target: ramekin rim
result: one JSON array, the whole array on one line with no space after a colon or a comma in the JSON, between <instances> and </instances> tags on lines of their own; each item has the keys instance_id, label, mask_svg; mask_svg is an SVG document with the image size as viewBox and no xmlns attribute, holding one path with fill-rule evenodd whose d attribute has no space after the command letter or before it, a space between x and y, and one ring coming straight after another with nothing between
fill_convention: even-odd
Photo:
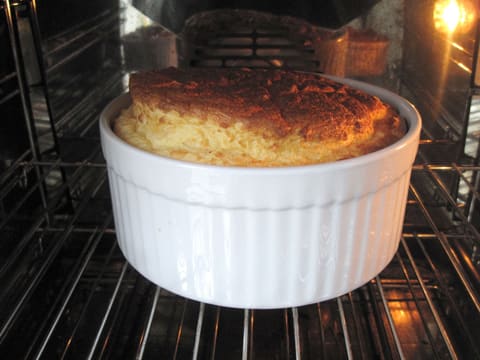
<instances>
[{"instance_id":1,"label":"ramekin rim","mask_svg":"<svg viewBox=\"0 0 480 360\"><path fill-rule=\"evenodd\" d=\"M375 162L388 156L388 154L393 153L405 147L412 142L416 141L421 129L421 117L418 111L414 105L406 99L391 91L372 84L356 80L339 78L332 76L325 76L330 78L367 92L379 97L384 101L397 109L400 113L403 112L403 117L407 122L407 132L403 137L392 144L373 152L352 158L323 163L303 165L265 167L255 167L229 166L199 163L165 157L136 147L119 138L113 131L111 127L111 122L115 119L107 118L106 113L110 111L121 99L130 95L126 92L112 99L100 114L100 127L101 133L117 146L119 146L131 152L143 157L153 159L160 164L163 163L191 169L214 170L222 173L224 172L240 174L245 172L260 175L265 174L278 174L294 172L298 173L305 172L317 172L339 170L348 167L366 166L367 164ZM377 94L377 92L394 99L395 104L383 98ZM407 111L410 116L405 116ZM402 107L401 112L398 108Z\"/></svg>"}]
</instances>

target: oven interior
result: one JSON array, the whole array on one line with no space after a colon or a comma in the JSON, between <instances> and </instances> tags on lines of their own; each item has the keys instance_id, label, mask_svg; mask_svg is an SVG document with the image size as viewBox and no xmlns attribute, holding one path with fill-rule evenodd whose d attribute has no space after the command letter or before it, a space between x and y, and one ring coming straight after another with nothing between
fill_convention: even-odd
<instances>
[{"instance_id":1,"label":"oven interior","mask_svg":"<svg viewBox=\"0 0 480 360\"><path fill-rule=\"evenodd\" d=\"M450 31L442 29L438 19L442 4L469 7L470 1L368 1L358 16L336 17L317 25L308 19L248 9L209 9L191 15L174 34L157 23L152 9L149 18L126 0L70 1L0 0L0 285L0 352L5 359L55 358L296 359L480 358L480 274L479 195L480 80L477 72L479 29L476 15L469 24ZM398 253L382 273L358 289L332 300L296 308L272 310L230 309L196 302L173 295L144 279L124 259L116 243L106 172L98 134L98 115L109 101L127 90L129 72L166 66L229 67L275 67L324 72L335 71L391 89L410 100L420 111L424 123L419 151L413 170L403 231ZM352 28L358 32L367 29L377 34L374 56L382 52L384 63L379 71L347 72L348 55L341 70L336 69L341 59L338 52L334 68L320 68L329 53L324 44L335 48Z\"/></svg>"}]
</instances>

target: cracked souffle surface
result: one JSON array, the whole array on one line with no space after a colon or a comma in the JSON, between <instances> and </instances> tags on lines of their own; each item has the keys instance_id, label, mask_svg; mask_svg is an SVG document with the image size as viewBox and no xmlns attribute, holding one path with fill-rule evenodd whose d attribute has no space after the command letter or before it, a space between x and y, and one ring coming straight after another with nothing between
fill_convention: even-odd
<instances>
[{"instance_id":1,"label":"cracked souffle surface","mask_svg":"<svg viewBox=\"0 0 480 360\"><path fill-rule=\"evenodd\" d=\"M315 74L281 70L251 69L168 69L131 74L129 88L133 104L121 114L114 124L114 131L122 139L134 146L159 155L187 161L230 166L258 166L263 167L304 165L334 161L358 156L378 150L395 142L405 134L405 124L393 108L376 97L362 91Z\"/></svg>"}]
</instances>

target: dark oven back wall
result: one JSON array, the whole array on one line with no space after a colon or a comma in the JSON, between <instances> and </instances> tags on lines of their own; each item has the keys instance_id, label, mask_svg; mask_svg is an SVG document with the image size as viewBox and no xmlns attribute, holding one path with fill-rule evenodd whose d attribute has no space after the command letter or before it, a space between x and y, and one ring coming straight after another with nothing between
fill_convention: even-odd
<instances>
[{"instance_id":1,"label":"dark oven back wall","mask_svg":"<svg viewBox=\"0 0 480 360\"><path fill-rule=\"evenodd\" d=\"M433 16L434 12L435 1L431 0L425 1L405 0L405 17L402 80L408 90L408 95L419 109L422 114L426 136L437 139L452 140L451 146L432 147L429 156L431 161L457 161L463 150L463 141L466 118L465 114L469 104L470 87L473 68L473 55L475 51L475 27L467 33L456 33L449 35L436 30Z\"/></svg>"}]
</instances>

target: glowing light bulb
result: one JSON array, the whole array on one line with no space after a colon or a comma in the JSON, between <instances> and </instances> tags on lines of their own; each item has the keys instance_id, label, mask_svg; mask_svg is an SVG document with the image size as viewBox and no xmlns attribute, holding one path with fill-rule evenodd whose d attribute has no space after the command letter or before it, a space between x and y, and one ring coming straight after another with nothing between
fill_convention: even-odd
<instances>
[{"instance_id":1,"label":"glowing light bulb","mask_svg":"<svg viewBox=\"0 0 480 360\"><path fill-rule=\"evenodd\" d=\"M461 1L455 0L439 0L435 2L433 16L435 28L439 31L449 33L451 34L457 31L462 32L466 32L470 30L476 18L476 8L470 1L466 0Z\"/></svg>"}]
</instances>

